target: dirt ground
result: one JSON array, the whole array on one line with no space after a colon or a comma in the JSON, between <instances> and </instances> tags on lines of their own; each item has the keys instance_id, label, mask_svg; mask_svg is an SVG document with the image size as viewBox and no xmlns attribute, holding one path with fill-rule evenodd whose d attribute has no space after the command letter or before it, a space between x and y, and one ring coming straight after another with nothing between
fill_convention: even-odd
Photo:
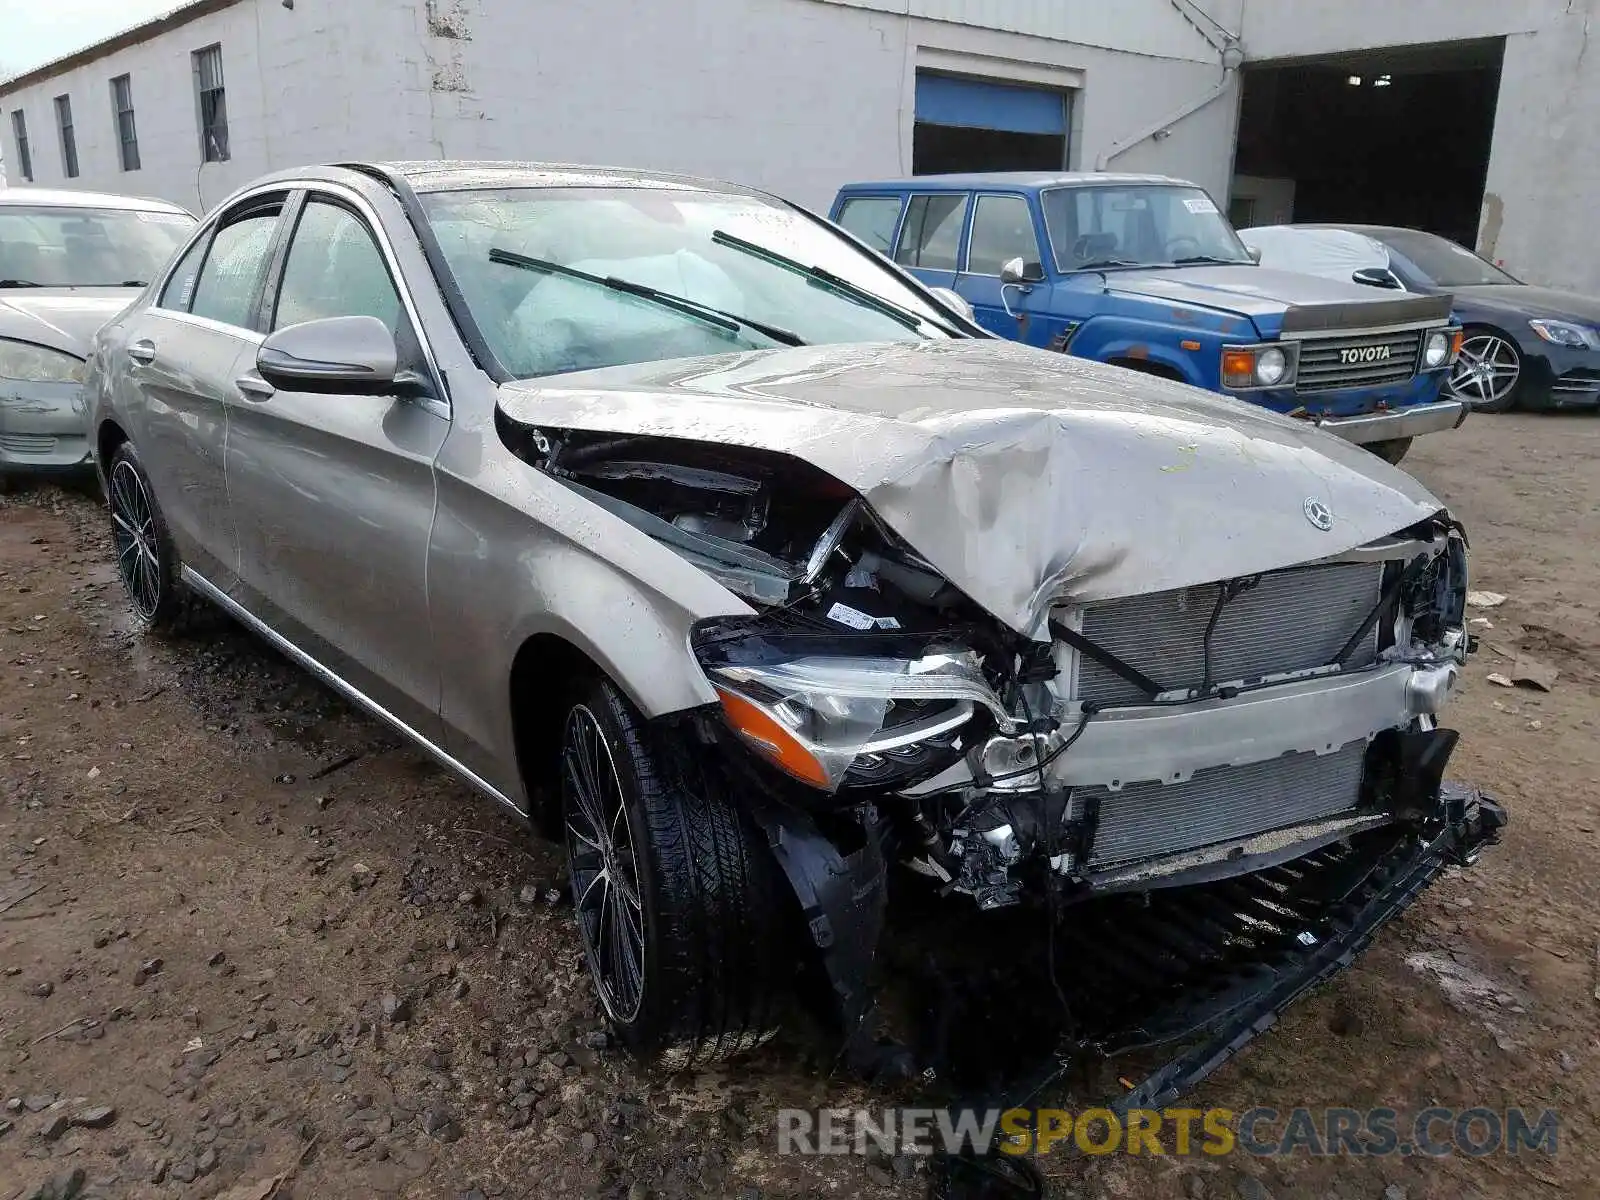
<instances>
[{"instance_id":1,"label":"dirt ground","mask_svg":"<svg viewBox=\"0 0 1600 1200\"><path fill-rule=\"evenodd\" d=\"M0 501L0 1093L0 1200L79 1194L102 1197L442 1197L921 1196L927 1185L913 1160L799 1159L776 1154L775 1109L872 1103L869 1092L836 1076L804 1036L787 1037L730 1069L668 1078L638 1071L606 1041L558 891L559 858L443 773L227 623L171 645L129 636L98 507L84 495L42 486ZM1464 733L1452 772L1502 799L1512 816L1505 840L1471 870L1442 880L1362 958L1197 1090L1195 1107L1552 1108L1560 1114L1559 1155L1420 1158L1051 1159L1056 1192L1081 1197L1399 1198L1600 1196L1600 1003L1596 990L1600 838L1600 418L1476 416L1460 431L1422 441L1407 465L1446 499L1472 532L1474 586L1510 596L1493 610L1449 722ZM1518 647L1561 669L1550 694L1490 685Z\"/></svg>"}]
</instances>

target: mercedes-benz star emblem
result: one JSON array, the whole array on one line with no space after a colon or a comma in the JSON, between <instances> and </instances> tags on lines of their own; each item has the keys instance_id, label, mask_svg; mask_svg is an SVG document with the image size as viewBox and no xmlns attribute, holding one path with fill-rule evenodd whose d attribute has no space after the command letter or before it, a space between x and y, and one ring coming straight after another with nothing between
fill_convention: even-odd
<instances>
[{"instance_id":1,"label":"mercedes-benz star emblem","mask_svg":"<svg viewBox=\"0 0 1600 1200\"><path fill-rule=\"evenodd\" d=\"M1304 501L1303 510L1308 521L1319 530L1328 531L1333 527L1334 517L1330 508L1323 502L1313 497L1309 497Z\"/></svg>"}]
</instances>

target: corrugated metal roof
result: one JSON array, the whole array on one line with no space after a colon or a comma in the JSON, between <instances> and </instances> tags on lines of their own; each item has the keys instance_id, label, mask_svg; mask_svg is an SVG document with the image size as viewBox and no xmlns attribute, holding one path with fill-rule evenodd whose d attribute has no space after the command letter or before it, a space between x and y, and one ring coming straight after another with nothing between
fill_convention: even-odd
<instances>
[{"instance_id":1,"label":"corrugated metal roof","mask_svg":"<svg viewBox=\"0 0 1600 1200\"><path fill-rule=\"evenodd\" d=\"M207 15L233 6L243 0L191 0L165 13L91 44L79 50L0 82L0 96L7 95L38 82L90 63L125 48L145 41Z\"/></svg>"}]
</instances>

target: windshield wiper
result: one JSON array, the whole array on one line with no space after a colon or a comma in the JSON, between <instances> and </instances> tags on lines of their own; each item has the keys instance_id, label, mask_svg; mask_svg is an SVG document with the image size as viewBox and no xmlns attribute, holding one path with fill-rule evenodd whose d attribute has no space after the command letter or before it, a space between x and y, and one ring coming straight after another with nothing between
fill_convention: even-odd
<instances>
[{"instance_id":1,"label":"windshield wiper","mask_svg":"<svg viewBox=\"0 0 1600 1200\"><path fill-rule=\"evenodd\" d=\"M712 236L713 242L741 252L803 276L816 285L888 317L916 332L921 332L923 320L915 314L819 266L805 264L780 253L720 230L714 230Z\"/></svg>"},{"instance_id":2,"label":"windshield wiper","mask_svg":"<svg viewBox=\"0 0 1600 1200\"><path fill-rule=\"evenodd\" d=\"M1073 270L1094 270L1112 267L1138 267L1145 264L1119 258L1105 258L1090 261L1076 265Z\"/></svg>"},{"instance_id":3,"label":"windshield wiper","mask_svg":"<svg viewBox=\"0 0 1600 1200\"><path fill-rule=\"evenodd\" d=\"M578 280L599 287L635 296L732 332L738 332L742 327L752 329L775 341L791 346L805 346L804 340L791 331L635 282L615 277L604 277L551 261L535 258L500 248L491 248L488 259L494 263Z\"/></svg>"},{"instance_id":4,"label":"windshield wiper","mask_svg":"<svg viewBox=\"0 0 1600 1200\"><path fill-rule=\"evenodd\" d=\"M0 279L0 288L40 288L42 285L32 281L19 279Z\"/></svg>"},{"instance_id":5,"label":"windshield wiper","mask_svg":"<svg viewBox=\"0 0 1600 1200\"><path fill-rule=\"evenodd\" d=\"M1253 265L1253 260L1245 259L1231 259L1205 254L1198 254L1173 259L1173 265L1191 265L1206 264L1229 265Z\"/></svg>"}]
</instances>

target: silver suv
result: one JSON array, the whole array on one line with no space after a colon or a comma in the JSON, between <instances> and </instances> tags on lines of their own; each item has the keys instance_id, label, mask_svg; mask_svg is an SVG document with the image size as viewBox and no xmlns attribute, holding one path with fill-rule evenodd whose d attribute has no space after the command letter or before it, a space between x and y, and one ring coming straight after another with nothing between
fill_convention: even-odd
<instances>
[{"instance_id":1,"label":"silver suv","mask_svg":"<svg viewBox=\"0 0 1600 1200\"><path fill-rule=\"evenodd\" d=\"M1440 503L1407 475L1316 429L1185 386L994 339L894 265L812 214L750 189L669 176L540 165L406 163L303 170L263 178L222 203L174 262L97 340L90 366L96 456L106 477L118 564L140 620L170 628L194 598L220 606L509 809L565 839L581 937L606 1015L639 1056L680 1064L728 1055L766 1039L801 970L820 966L834 1018L859 1041L868 1023L891 870L990 910L1046 901L1061 931L1083 931L1118 896L1210 901L1338 870L1343 900L1256 908L1235 898L1214 929L1166 927L1232 963L1247 943L1284 979L1315 979L1412 899L1449 859L1469 859L1501 821L1493 802L1440 784L1455 735L1435 726L1464 656L1465 539ZM1070 974L1086 984L1115 973L1086 950Z\"/></svg>"}]
</instances>

